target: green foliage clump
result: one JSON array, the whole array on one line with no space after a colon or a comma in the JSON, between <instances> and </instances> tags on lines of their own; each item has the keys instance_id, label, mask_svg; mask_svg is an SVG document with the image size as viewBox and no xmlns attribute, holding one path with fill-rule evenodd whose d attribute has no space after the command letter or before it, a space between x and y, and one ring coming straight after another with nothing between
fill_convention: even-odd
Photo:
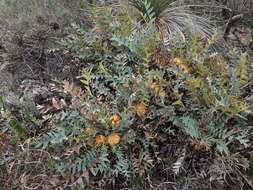
<instances>
[{"instance_id":1,"label":"green foliage clump","mask_svg":"<svg viewBox=\"0 0 253 190\"><path fill-rule=\"evenodd\" d=\"M145 26L132 20L131 15L113 16L106 7L98 10L93 9L93 19L96 26L92 31L85 30L77 25L72 25L76 31L61 41L61 46L50 51L61 51L84 63L83 71L81 76L82 90L71 84L65 82L61 92L69 94L72 98L70 103L53 100L53 107L61 111L54 114L55 121L50 132L40 140L39 145L63 154L56 168L59 171L69 170L74 174L80 172L88 172L90 184L101 186L107 183L114 184L117 180L129 182L133 178L144 178L155 165L159 164L155 152L159 151L164 134L168 137L175 128L184 134L184 138L194 149L206 151L211 149L220 154L230 154L232 143L241 143L244 147L248 146L246 118L248 114L252 112L252 104L244 99L245 87L248 81L248 58L246 54L236 56L232 51L229 62L219 55L209 55L210 46L216 41L214 37L206 43L202 43L198 35L193 36L189 35L187 42L177 44L169 49L165 47L158 30L153 22L148 22Z\"/></svg>"}]
</instances>

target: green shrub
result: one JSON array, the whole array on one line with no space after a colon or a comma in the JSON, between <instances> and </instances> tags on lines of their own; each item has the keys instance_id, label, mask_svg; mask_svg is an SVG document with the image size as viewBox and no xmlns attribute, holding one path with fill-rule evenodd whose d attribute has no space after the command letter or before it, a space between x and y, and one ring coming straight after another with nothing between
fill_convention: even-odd
<instances>
[{"instance_id":1,"label":"green shrub","mask_svg":"<svg viewBox=\"0 0 253 190\"><path fill-rule=\"evenodd\" d=\"M184 141L192 145L194 149L205 151L212 149L219 154L230 154L230 146L234 143L241 143L244 147L248 146L246 118L247 114L252 112L252 105L244 99L245 87L248 81L248 58L246 54L238 55L232 50L229 62L219 55L209 56L209 49L215 41L215 36L206 43L201 43L199 36L188 35L188 42L179 43L167 50L154 23L150 22L144 25L132 21L132 15L116 16L110 15L110 10L106 8L93 10L93 18L96 25L95 31L85 30L77 25L73 25L75 31L61 41L60 47L52 48L51 51L61 51L84 63L83 73L80 77L83 84L82 89L68 82L64 82L63 88L57 91L69 94L72 98L68 104L65 100L52 99L52 109L61 110L54 115L54 124L49 132L39 141L39 145L62 154L56 167L58 171L71 170L73 174L80 172L89 173L89 183L100 187L108 183L114 184L118 181L129 182L134 178L144 179L152 168L159 163L155 154L162 146L161 139L169 137L175 128L185 133Z\"/></svg>"}]
</instances>

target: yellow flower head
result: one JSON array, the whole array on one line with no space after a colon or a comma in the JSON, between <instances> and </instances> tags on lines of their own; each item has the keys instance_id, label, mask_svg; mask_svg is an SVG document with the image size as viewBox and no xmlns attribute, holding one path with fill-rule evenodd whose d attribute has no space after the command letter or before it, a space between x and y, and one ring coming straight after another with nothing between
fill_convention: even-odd
<instances>
[{"instance_id":1,"label":"yellow flower head","mask_svg":"<svg viewBox=\"0 0 253 190\"><path fill-rule=\"evenodd\" d=\"M182 64L183 61L181 61L183 60L177 57L174 58L170 59L170 63L171 62L175 64Z\"/></svg>"},{"instance_id":2,"label":"yellow flower head","mask_svg":"<svg viewBox=\"0 0 253 190\"><path fill-rule=\"evenodd\" d=\"M190 71L190 67L189 69L188 65L184 64L179 64L179 67L184 71L182 72L189 73Z\"/></svg>"},{"instance_id":3,"label":"yellow flower head","mask_svg":"<svg viewBox=\"0 0 253 190\"><path fill-rule=\"evenodd\" d=\"M173 63L179 67L184 71L182 72L189 73L190 71L190 69L188 65L183 63L183 60L180 58L177 57L170 59L170 62Z\"/></svg>"},{"instance_id":4,"label":"yellow flower head","mask_svg":"<svg viewBox=\"0 0 253 190\"><path fill-rule=\"evenodd\" d=\"M120 117L122 116L116 115L112 115L114 116L110 117L110 121L111 120L113 125L119 125L122 118Z\"/></svg>"},{"instance_id":5,"label":"yellow flower head","mask_svg":"<svg viewBox=\"0 0 253 190\"><path fill-rule=\"evenodd\" d=\"M121 139L119 134L118 133L114 133L114 134L109 135L107 140L109 145L112 146L113 146L119 143Z\"/></svg>"},{"instance_id":6,"label":"yellow flower head","mask_svg":"<svg viewBox=\"0 0 253 190\"><path fill-rule=\"evenodd\" d=\"M150 89L155 90L159 88L159 85L155 83L152 83L148 84L148 86Z\"/></svg>"},{"instance_id":7,"label":"yellow flower head","mask_svg":"<svg viewBox=\"0 0 253 190\"><path fill-rule=\"evenodd\" d=\"M28 137L27 142L29 145L32 141L32 139L30 138L29 139Z\"/></svg>"},{"instance_id":8,"label":"yellow flower head","mask_svg":"<svg viewBox=\"0 0 253 190\"><path fill-rule=\"evenodd\" d=\"M89 136L92 135L93 131L93 128L89 127L88 126L85 130L86 132Z\"/></svg>"},{"instance_id":9,"label":"yellow flower head","mask_svg":"<svg viewBox=\"0 0 253 190\"><path fill-rule=\"evenodd\" d=\"M101 135L96 135L96 141L97 145L101 145L105 143L105 136Z\"/></svg>"}]
</instances>

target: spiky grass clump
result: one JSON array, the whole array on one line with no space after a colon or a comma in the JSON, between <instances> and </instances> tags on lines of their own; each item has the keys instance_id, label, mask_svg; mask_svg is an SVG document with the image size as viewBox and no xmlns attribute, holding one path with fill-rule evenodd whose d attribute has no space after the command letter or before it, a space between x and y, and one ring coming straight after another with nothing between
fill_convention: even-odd
<instances>
[{"instance_id":1,"label":"spiky grass clump","mask_svg":"<svg viewBox=\"0 0 253 190\"><path fill-rule=\"evenodd\" d=\"M180 40L186 41L186 33L190 32L191 33L198 33L202 40L208 40L216 33L215 28L207 18L200 16L196 15L188 6L184 6L182 5L178 6L175 1L171 0L129 0L129 4L136 9L135 11L137 19L140 21L150 21L150 20L154 21L160 33L162 38L166 44L172 43L175 36L179 36Z\"/></svg>"}]
</instances>

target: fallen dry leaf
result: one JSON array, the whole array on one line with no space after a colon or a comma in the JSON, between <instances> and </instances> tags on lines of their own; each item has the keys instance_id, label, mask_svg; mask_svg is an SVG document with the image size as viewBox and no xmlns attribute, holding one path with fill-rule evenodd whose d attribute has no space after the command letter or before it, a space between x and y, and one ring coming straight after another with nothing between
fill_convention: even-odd
<instances>
[{"instance_id":1,"label":"fallen dry leaf","mask_svg":"<svg viewBox=\"0 0 253 190\"><path fill-rule=\"evenodd\" d=\"M134 106L136 112L139 117L144 117L147 112L147 107L145 103L143 102L140 103Z\"/></svg>"}]
</instances>

